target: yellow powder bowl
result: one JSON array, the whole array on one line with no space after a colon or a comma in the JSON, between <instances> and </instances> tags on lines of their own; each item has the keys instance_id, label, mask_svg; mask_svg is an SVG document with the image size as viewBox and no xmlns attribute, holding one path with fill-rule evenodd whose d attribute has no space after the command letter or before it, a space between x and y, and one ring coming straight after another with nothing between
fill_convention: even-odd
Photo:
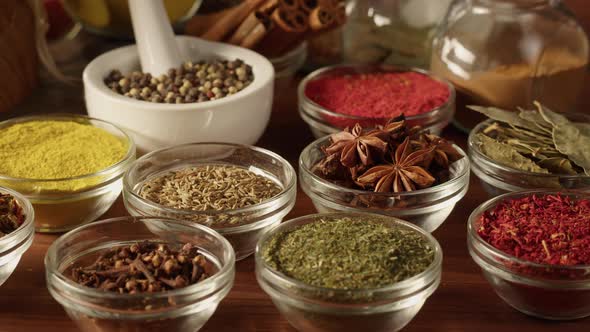
<instances>
[{"instance_id":1,"label":"yellow powder bowl","mask_svg":"<svg viewBox=\"0 0 590 332\"><path fill-rule=\"evenodd\" d=\"M108 210L120 194L122 189L122 176L136 157L136 149L131 137L118 127L108 122L80 115L62 114L41 116L21 117L5 121L0 123L0 131L18 124L39 121L54 121L73 122L83 125L87 125L99 128L107 132L124 144L127 150L122 158L105 168L96 172L67 178L45 179L32 179L13 177L0 173L0 185L17 191L31 202L35 211L35 228L37 232L56 233L68 231L80 225L94 221ZM29 151L22 151L25 156Z\"/></svg>"}]
</instances>

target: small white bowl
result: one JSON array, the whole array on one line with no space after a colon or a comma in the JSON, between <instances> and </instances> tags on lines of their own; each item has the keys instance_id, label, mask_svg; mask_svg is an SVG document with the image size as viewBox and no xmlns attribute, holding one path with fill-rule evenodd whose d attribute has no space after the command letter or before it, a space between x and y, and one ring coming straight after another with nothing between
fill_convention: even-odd
<instances>
[{"instance_id":1,"label":"small white bowl","mask_svg":"<svg viewBox=\"0 0 590 332\"><path fill-rule=\"evenodd\" d=\"M194 37L178 36L176 38L181 54L188 54L192 61L212 59L240 59L253 68L254 81L243 90L235 94L217 100L198 103L182 104L169 104L140 101L120 95L112 91L105 85L104 80L111 70L117 69L124 73L140 69L139 56L135 45L119 48L103 54L93 60L84 70L83 77L87 111L90 116L111 122L125 129L133 139L141 154L169 146L193 142L216 141L253 145L262 135L268 123L272 107L274 80L274 70L272 64L263 56L255 52L231 45L206 41Z\"/></svg>"}]
</instances>

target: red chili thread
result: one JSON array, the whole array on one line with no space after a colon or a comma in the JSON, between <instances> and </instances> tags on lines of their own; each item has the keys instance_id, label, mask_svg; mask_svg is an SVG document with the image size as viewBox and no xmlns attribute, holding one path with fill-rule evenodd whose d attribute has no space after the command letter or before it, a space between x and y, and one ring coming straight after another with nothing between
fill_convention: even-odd
<instances>
[{"instance_id":1,"label":"red chili thread","mask_svg":"<svg viewBox=\"0 0 590 332\"><path fill-rule=\"evenodd\" d=\"M333 112L348 115L378 119L388 119L402 115L413 116L429 112L445 104L449 100L450 92L446 85L427 76L416 72L378 72L380 73L341 75L336 75L321 77L309 82L306 87L305 93L308 98L323 107Z\"/></svg>"},{"instance_id":2,"label":"red chili thread","mask_svg":"<svg viewBox=\"0 0 590 332\"><path fill-rule=\"evenodd\" d=\"M541 196L533 195L501 202L494 209L487 211L481 216L478 233L483 239L494 247L506 253L530 262L545 264L570 266L575 265L590 265L590 200L586 199L576 200L559 194Z\"/></svg>"}]
</instances>

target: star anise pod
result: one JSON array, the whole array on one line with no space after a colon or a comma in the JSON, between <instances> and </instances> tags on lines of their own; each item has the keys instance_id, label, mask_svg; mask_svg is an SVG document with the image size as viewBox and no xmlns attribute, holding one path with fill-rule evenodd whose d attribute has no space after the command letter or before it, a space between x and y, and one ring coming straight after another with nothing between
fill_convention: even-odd
<instances>
[{"instance_id":1,"label":"star anise pod","mask_svg":"<svg viewBox=\"0 0 590 332\"><path fill-rule=\"evenodd\" d=\"M351 168L357 167L361 165L367 166L372 164L377 158L381 158L387 150L387 143L373 133L368 133L363 135L363 128L357 123L351 130L347 129L341 132L331 135L332 144L324 150L329 155L340 155L340 162L345 166Z\"/></svg>"},{"instance_id":2,"label":"star anise pod","mask_svg":"<svg viewBox=\"0 0 590 332\"><path fill-rule=\"evenodd\" d=\"M448 169L450 164L464 157L453 147L452 143L442 138L435 135L429 134L422 134L420 137L420 141L425 148L430 147L434 147L434 162L438 165L444 169Z\"/></svg>"},{"instance_id":3,"label":"star anise pod","mask_svg":"<svg viewBox=\"0 0 590 332\"><path fill-rule=\"evenodd\" d=\"M432 159L433 147L427 148L423 148L413 151L410 143L410 139L406 138L403 143L397 147L392 157L394 162L390 164L375 166L366 171L366 172L356 180L358 184L365 187L373 187L375 192L397 192L412 191L418 188L426 188L431 186L436 180L427 170L420 166L425 160Z\"/></svg>"},{"instance_id":4,"label":"star anise pod","mask_svg":"<svg viewBox=\"0 0 590 332\"><path fill-rule=\"evenodd\" d=\"M397 140L405 136L406 128L406 123L403 118L396 120L397 118L391 120L383 126L379 126L375 129L368 133L378 137L384 141L389 143Z\"/></svg>"}]
</instances>

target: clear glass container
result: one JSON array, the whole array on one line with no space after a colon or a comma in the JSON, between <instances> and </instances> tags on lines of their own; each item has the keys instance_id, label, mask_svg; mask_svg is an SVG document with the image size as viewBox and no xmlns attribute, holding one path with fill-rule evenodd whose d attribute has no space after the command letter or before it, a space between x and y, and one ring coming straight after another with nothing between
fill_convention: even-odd
<instances>
[{"instance_id":1,"label":"clear glass container","mask_svg":"<svg viewBox=\"0 0 590 332\"><path fill-rule=\"evenodd\" d=\"M64 7L70 16L76 21L82 24L85 29L93 33L121 39L129 39L133 38L133 32L130 12L127 0L62 0ZM202 0L162 0L170 21L177 30L180 30L181 25L193 16L200 7Z\"/></svg>"},{"instance_id":2,"label":"clear glass container","mask_svg":"<svg viewBox=\"0 0 590 332\"><path fill-rule=\"evenodd\" d=\"M29 248L32 244L35 232L35 227L34 223L35 217L35 213L32 205L25 197L14 191L6 188L0 187L0 193L12 195L21 207L24 215L25 219L20 227L9 234L0 237L0 287L9 278L16 268L22 256Z\"/></svg>"},{"instance_id":3,"label":"clear glass container","mask_svg":"<svg viewBox=\"0 0 590 332\"><path fill-rule=\"evenodd\" d=\"M558 112L568 112L572 111L585 77L589 51L587 36L571 14L562 5L560 0L456 0L452 5L434 41L430 70L453 83L457 90L457 110L455 121L459 128L468 131L484 119L479 113L466 109L465 105L476 104L514 110L518 107L531 107L535 99Z\"/></svg>"},{"instance_id":4,"label":"clear glass container","mask_svg":"<svg viewBox=\"0 0 590 332\"><path fill-rule=\"evenodd\" d=\"M443 254L440 245L433 236L414 225L396 218L360 213L332 213L330 214L318 214L305 216L282 223L265 234L258 244L256 250L256 275L259 285L270 297L277 308L289 323L299 331L314 332L365 331L378 332L397 332L410 322L420 310L425 302L438 288L441 278ZM418 233L434 248L434 260L425 271L401 282L379 288L351 290L340 290L311 286L287 276L268 265L262 255L274 235L286 231L327 218L368 218L392 227L398 227Z\"/></svg>"},{"instance_id":5,"label":"clear glass container","mask_svg":"<svg viewBox=\"0 0 590 332\"><path fill-rule=\"evenodd\" d=\"M484 212L494 209L496 205L505 200L517 199L525 196L550 194L555 196L558 192L536 190L505 194L490 200L479 206L469 217L467 236L468 248L471 257L481 269L483 274L499 297L512 307L526 314L544 319L561 320L575 319L590 316L590 265L561 266L535 263L523 260L499 250L492 246L479 236L478 231L481 217ZM576 199L590 199L590 194L578 192L561 192L560 194Z\"/></svg>"},{"instance_id":6,"label":"clear glass container","mask_svg":"<svg viewBox=\"0 0 590 332\"><path fill-rule=\"evenodd\" d=\"M297 188L296 173L292 166L284 159L271 151L255 147L226 143L193 143L159 150L141 157L130 167L123 180L123 196L127 211L134 216L149 216L185 220L203 224L216 230L228 240L234 248L237 260L241 260L252 254L259 238L268 229L281 222L294 206ZM231 165L245 168L257 174L265 176L280 185L282 191L277 195L261 203L237 209L199 211L171 208L153 202L142 197L138 193L147 179L172 170L205 165ZM236 222L226 222L233 219Z\"/></svg>"},{"instance_id":7,"label":"clear glass container","mask_svg":"<svg viewBox=\"0 0 590 332\"><path fill-rule=\"evenodd\" d=\"M447 218L455 207L456 203L464 197L468 190L469 184L469 160L466 155L457 145L453 146L465 157L457 161L450 166L450 179L442 184L429 188L400 193L378 193L371 191L353 189L336 184L322 178L312 171L313 166L325 155L323 148L329 145L329 137L325 137L315 141L306 147L300 155L299 164L299 176L301 188L311 199L317 211L321 213L334 212L345 212L352 213L359 212L379 214L406 220L420 227L429 232L436 230Z\"/></svg>"},{"instance_id":8,"label":"clear glass container","mask_svg":"<svg viewBox=\"0 0 590 332\"><path fill-rule=\"evenodd\" d=\"M590 176L583 174L568 175L566 174L548 174L523 171L501 164L490 158L480 151L480 143L477 135L494 122L493 120L487 120L476 126L471 132L468 139L468 153L471 164L471 170L479 180L482 186L491 198L505 193L536 189L542 188L556 190L584 190L588 191L590 188ZM590 123L590 116L578 113L568 113L567 116L571 121L580 122L586 122Z\"/></svg>"},{"instance_id":9,"label":"clear glass container","mask_svg":"<svg viewBox=\"0 0 590 332\"><path fill-rule=\"evenodd\" d=\"M423 68L428 68L430 61L431 42L438 26L444 17L451 0L348 0L347 5L348 19L343 31L343 57L345 62L356 63L381 63Z\"/></svg>"},{"instance_id":10,"label":"clear glass container","mask_svg":"<svg viewBox=\"0 0 590 332\"><path fill-rule=\"evenodd\" d=\"M51 245L45 258L46 280L48 289L53 298L63 306L66 312L82 332L154 332L165 331L194 332L199 330L213 314L221 300L228 294L233 285L235 273L235 255L230 243L216 232L204 226L182 221L158 218L145 218L123 217L101 221L80 227L62 236ZM174 290L156 293L121 294L82 286L70 279L68 271L77 262L94 262L100 254L109 248L128 245L143 241L154 241L176 248L187 243L195 244L212 265L213 274L208 278L198 283Z\"/></svg>"},{"instance_id":11,"label":"clear glass container","mask_svg":"<svg viewBox=\"0 0 590 332\"><path fill-rule=\"evenodd\" d=\"M103 170L90 174L70 178L54 179L37 179L15 178L0 173L0 185L16 190L29 200L33 205L36 214L35 227L37 232L50 233L64 232L86 223L96 220L110 208L121 192L123 174L135 159L136 155L135 145L131 137L123 130L109 122L85 116L69 114L20 117L5 121L0 123L0 128L6 128L18 123L33 121L71 121L94 126L103 129L124 141L128 147L124 157L116 163Z\"/></svg>"},{"instance_id":12,"label":"clear glass container","mask_svg":"<svg viewBox=\"0 0 590 332\"><path fill-rule=\"evenodd\" d=\"M352 128L357 122L366 128L374 127L386 123L391 118L378 118L354 116L336 112L320 105L307 96L306 92L308 84L312 81L326 77L376 73L411 72L422 74L447 86L449 91L448 100L440 106L422 114L409 116L405 118L409 126L420 126L438 136L451 121L455 110L455 91L453 85L445 80L433 75L428 71L416 68L406 68L388 65L344 64L321 68L309 74L300 82L297 91L299 113L301 117L309 126L314 136L319 138L342 131L348 127Z\"/></svg>"}]
</instances>

